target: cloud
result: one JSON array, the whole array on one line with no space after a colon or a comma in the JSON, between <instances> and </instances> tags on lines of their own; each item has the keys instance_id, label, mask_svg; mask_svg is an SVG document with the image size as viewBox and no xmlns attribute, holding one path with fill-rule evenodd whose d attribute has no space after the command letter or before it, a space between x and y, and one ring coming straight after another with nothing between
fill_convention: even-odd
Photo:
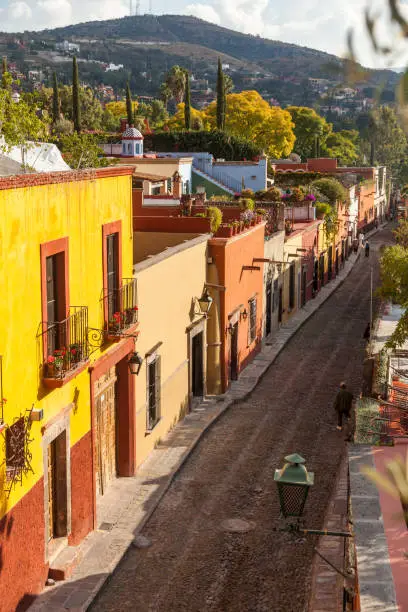
<instances>
[{"instance_id":1,"label":"cloud","mask_svg":"<svg viewBox=\"0 0 408 612\"><path fill-rule=\"evenodd\" d=\"M85 21L123 17L129 13L129 0L8 0L5 7L1 12L2 23L0 28L4 31L20 32L24 30L36 30L57 27Z\"/></svg>"}]
</instances>

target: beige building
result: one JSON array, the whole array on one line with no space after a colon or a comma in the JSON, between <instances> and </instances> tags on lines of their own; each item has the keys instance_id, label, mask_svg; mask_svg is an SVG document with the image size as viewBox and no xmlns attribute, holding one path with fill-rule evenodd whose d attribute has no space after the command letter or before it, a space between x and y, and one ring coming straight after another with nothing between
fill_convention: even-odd
<instances>
[{"instance_id":1,"label":"beige building","mask_svg":"<svg viewBox=\"0 0 408 612\"><path fill-rule=\"evenodd\" d=\"M137 341L137 350L143 361L136 383L136 464L140 465L158 442L188 411L195 396L202 397L206 394L207 318L201 313L198 300L204 292L206 280L207 250L208 234L199 235L173 234L150 232L134 232L134 275L137 280L139 313L141 332Z\"/></svg>"},{"instance_id":2,"label":"beige building","mask_svg":"<svg viewBox=\"0 0 408 612\"><path fill-rule=\"evenodd\" d=\"M285 235L284 231L278 231L265 239L264 248L265 266L264 267L264 299L263 336L267 337L274 333L279 327L282 316L279 305L281 298L283 301L283 276L282 272L285 266L279 263L283 261L284 249L284 241Z\"/></svg>"}]
</instances>

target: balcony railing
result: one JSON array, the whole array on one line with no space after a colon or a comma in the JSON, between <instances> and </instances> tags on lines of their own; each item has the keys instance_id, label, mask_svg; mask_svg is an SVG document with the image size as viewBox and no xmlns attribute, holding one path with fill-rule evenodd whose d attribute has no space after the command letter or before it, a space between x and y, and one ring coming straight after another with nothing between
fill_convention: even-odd
<instances>
[{"instance_id":1,"label":"balcony railing","mask_svg":"<svg viewBox=\"0 0 408 612\"><path fill-rule=\"evenodd\" d=\"M70 316L62 321L49 324L43 324L43 331L41 335L43 340L44 354L44 377L54 379L62 379L70 372L78 368L84 362L89 358L89 349L87 340L88 320L88 307L70 307Z\"/></svg>"},{"instance_id":2,"label":"balcony railing","mask_svg":"<svg viewBox=\"0 0 408 612\"><path fill-rule=\"evenodd\" d=\"M121 287L116 290L109 293L105 296L107 304L107 309L108 319L105 325L109 336L120 336L128 329L138 322L137 289L137 283L136 279L123 279Z\"/></svg>"}]
</instances>

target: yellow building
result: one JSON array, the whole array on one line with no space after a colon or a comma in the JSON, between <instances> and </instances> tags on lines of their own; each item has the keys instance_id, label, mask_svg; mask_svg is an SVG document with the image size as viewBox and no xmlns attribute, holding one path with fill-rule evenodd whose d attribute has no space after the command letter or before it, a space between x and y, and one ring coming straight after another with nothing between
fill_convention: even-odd
<instances>
[{"instance_id":1,"label":"yellow building","mask_svg":"<svg viewBox=\"0 0 408 612\"><path fill-rule=\"evenodd\" d=\"M136 461L138 465L144 460L155 445L188 411L194 398L201 399L206 392L207 320L200 308L198 300L205 293L208 234L198 236L155 232L135 232L135 259L134 274L137 281L140 319L143 323L138 341L138 352L144 360L136 384Z\"/></svg>"},{"instance_id":2,"label":"yellow building","mask_svg":"<svg viewBox=\"0 0 408 612\"><path fill-rule=\"evenodd\" d=\"M126 476L135 473L136 463L134 382L128 362L134 353L138 317L136 283L133 279L133 252L131 168L121 167L91 171L17 176L0 179L0 281L3 297L0 303L1 406L0 485L1 516L0 541L1 549L0 610L13 610L25 593L38 593L45 583L50 563L63 545L77 543L95 526L97 501L116 474Z\"/></svg>"}]
</instances>

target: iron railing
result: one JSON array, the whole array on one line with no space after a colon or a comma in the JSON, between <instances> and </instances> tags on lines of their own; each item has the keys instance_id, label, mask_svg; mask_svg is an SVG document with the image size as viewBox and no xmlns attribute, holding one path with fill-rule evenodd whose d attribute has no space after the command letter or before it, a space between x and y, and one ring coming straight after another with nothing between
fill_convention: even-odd
<instances>
[{"instance_id":1,"label":"iron railing","mask_svg":"<svg viewBox=\"0 0 408 612\"><path fill-rule=\"evenodd\" d=\"M120 335L130 327L138 322L137 287L137 283L136 279L123 279L121 287L113 291L108 293L105 297L107 304L107 320L105 324L108 335Z\"/></svg>"},{"instance_id":2,"label":"iron railing","mask_svg":"<svg viewBox=\"0 0 408 612\"><path fill-rule=\"evenodd\" d=\"M89 355L89 351L87 339L88 321L88 308L83 306L77 307L70 307L70 314L65 320L48 324L44 323L41 335L44 342L44 376L47 378L63 378L69 372L75 369L88 359Z\"/></svg>"},{"instance_id":3,"label":"iron railing","mask_svg":"<svg viewBox=\"0 0 408 612\"><path fill-rule=\"evenodd\" d=\"M212 162L206 159L194 158L193 161L193 168L207 175L212 178L219 183L226 187L232 191L240 193L243 189L242 182L230 176L224 172L213 166Z\"/></svg>"}]
</instances>

